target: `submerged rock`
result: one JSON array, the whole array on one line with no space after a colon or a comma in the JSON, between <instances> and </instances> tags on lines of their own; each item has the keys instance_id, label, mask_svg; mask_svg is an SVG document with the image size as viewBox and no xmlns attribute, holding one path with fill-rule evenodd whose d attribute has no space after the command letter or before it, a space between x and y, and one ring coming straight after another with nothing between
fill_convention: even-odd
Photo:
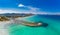
<instances>
[{"instance_id":1,"label":"submerged rock","mask_svg":"<svg viewBox=\"0 0 60 35\"><path fill-rule=\"evenodd\" d=\"M45 27L49 25L47 23L39 22L33 22L21 21L23 25L34 27L40 26L44 26Z\"/></svg>"},{"instance_id":2,"label":"submerged rock","mask_svg":"<svg viewBox=\"0 0 60 35\"><path fill-rule=\"evenodd\" d=\"M42 26L42 23L27 23L29 24L25 24L23 25L30 26L34 26L32 27L37 26Z\"/></svg>"}]
</instances>

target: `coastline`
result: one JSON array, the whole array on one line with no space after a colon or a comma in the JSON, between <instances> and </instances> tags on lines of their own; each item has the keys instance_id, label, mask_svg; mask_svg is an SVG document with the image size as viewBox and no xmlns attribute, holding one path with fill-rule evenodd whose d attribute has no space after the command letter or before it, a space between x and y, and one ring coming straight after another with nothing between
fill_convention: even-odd
<instances>
[{"instance_id":1,"label":"coastline","mask_svg":"<svg viewBox=\"0 0 60 35\"><path fill-rule=\"evenodd\" d=\"M10 23L10 21L0 21L0 35L9 35L9 32L6 25Z\"/></svg>"}]
</instances>

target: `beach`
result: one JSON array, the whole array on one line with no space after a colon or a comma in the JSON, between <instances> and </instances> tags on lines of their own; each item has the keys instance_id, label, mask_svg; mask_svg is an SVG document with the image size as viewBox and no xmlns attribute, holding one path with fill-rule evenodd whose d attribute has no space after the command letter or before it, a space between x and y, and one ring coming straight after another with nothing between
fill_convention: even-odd
<instances>
[{"instance_id":1,"label":"beach","mask_svg":"<svg viewBox=\"0 0 60 35\"><path fill-rule=\"evenodd\" d=\"M10 23L10 21L0 21L0 35L9 35L8 28L7 29L8 25L6 25Z\"/></svg>"}]
</instances>

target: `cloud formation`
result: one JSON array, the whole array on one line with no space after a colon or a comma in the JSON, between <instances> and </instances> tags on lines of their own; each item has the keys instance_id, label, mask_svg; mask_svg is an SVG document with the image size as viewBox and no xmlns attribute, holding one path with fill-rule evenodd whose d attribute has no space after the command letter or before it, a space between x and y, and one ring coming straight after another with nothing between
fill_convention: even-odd
<instances>
[{"instance_id":1,"label":"cloud formation","mask_svg":"<svg viewBox=\"0 0 60 35\"><path fill-rule=\"evenodd\" d=\"M19 4L18 7L24 7L24 5L23 4Z\"/></svg>"},{"instance_id":2,"label":"cloud formation","mask_svg":"<svg viewBox=\"0 0 60 35\"><path fill-rule=\"evenodd\" d=\"M28 10L22 10L18 9L20 10L14 9L0 9L0 14L5 13L28 13L39 14L47 14L52 15L56 14L60 15L60 13L55 13L42 11L40 10L42 9L30 6L26 6L22 4L20 4L18 5L19 9L20 7L24 8L22 7L30 9Z\"/></svg>"}]
</instances>

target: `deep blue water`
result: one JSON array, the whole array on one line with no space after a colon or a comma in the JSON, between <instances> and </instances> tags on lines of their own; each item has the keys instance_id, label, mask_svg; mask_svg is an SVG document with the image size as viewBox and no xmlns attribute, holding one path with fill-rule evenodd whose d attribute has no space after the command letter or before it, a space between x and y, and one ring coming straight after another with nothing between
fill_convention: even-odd
<instances>
[{"instance_id":1,"label":"deep blue water","mask_svg":"<svg viewBox=\"0 0 60 35\"><path fill-rule=\"evenodd\" d=\"M45 17L51 19L60 21L60 15L41 15L39 16Z\"/></svg>"}]
</instances>

